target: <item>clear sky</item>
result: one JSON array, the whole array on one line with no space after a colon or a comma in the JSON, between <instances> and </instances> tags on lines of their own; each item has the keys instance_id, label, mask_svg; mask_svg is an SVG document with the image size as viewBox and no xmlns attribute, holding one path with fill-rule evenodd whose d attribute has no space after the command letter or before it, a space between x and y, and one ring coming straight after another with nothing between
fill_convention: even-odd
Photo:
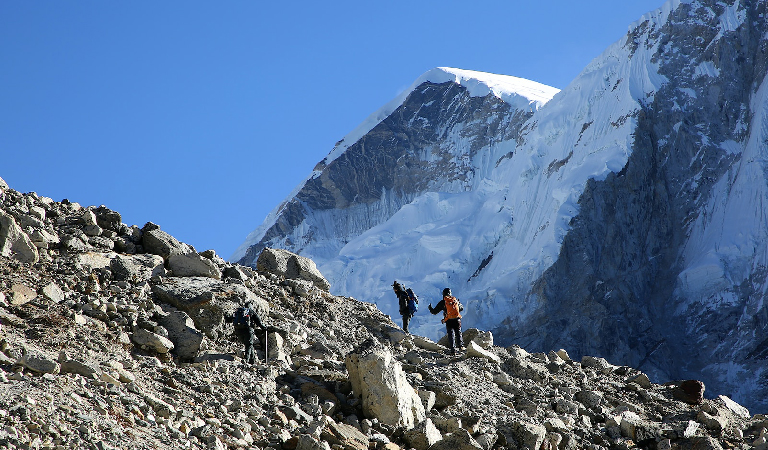
<instances>
[{"instance_id":1,"label":"clear sky","mask_svg":"<svg viewBox=\"0 0 768 450\"><path fill-rule=\"evenodd\" d=\"M0 176L14 189L87 205L104 205L121 213L125 224L143 226L148 220L200 251L212 248L227 259L244 239L312 170L342 137L431 68L444 66L511 75L562 88L609 45L624 37L629 25L663 4L665 0L434 1L430 0L257 2L253 1L39 1L0 1Z\"/></svg>"}]
</instances>

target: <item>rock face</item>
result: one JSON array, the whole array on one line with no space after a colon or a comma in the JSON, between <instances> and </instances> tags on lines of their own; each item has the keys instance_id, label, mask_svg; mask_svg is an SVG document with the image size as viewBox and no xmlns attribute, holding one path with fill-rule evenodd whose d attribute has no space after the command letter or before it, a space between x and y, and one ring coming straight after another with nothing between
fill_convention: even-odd
<instances>
[{"instance_id":1,"label":"rock face","mask_svg":"<svg viewBox=\"0 0 768 450\"><path fill-rule=\"evenodd\" d=\"M37 249L29 237L16 222L13 217L0 210L0 255L7 257L12 255L17 259L23 262L35 263L39 259Z\"/></svg>"},{"instance_id":2,"label":"rock face","mask_svg":"<svg viewBox=\"0 0 768 450\"><path fill-rule=\"evenodd\" d=\"M256 269L261 272L273 274L291 280L303 280L311 283L316 287L326 292L330 290L330 285L318 270L314 261L285 250L265 248L259 256L256 262Z\"/></svg>"},{"instance_id":3,"label":"rock face","mask_svg":"<svg viewBox=\"0 0 768 450\"><path fill-rule=\"evenodd\" d=\"M353 390L361 399L364 414L370 418L377 418L384 423L395 426L401 426L409 430L425 419L424 407L417 391L408 383L401 365L386 348L381 347L376 341L367 341L360 347L346 356L346 364Z\"/></svg>"},{"instance_id":4,"label":"rock face","mask_svg":"<svg viewBox=\"0 0 768 450\"><path fill-rule=\"evenodd\" d=\"M767 372L762 369L768 356L768 248L768 223L764 216L768 185L762 164L766 151L768 48L765 0L692 1L671 1L632 24L626 36L599 55L571 84L536 111L519 109L503 97L474 95L467 81L419 83L397 107L352 141L343 140L296 191L248 239L235 258L251 265L264 246L283 248L313 259L334 287L334 293L372 300L387 314L396 315L390 281L407 276L411 285L439 301L439 291L448 285L466 303L465 326L493 330L498 343L543 351L564 347L575 357L595 355L643 369L656 382L700 377L711 391L726 393L751 407L768 408ZM416 316L410 328L435 340L440 328ZM492 84L487 75L475 74L473 82Z\"/></svg>"},{"instance_id":5,"label":"rock face","mask_svg":"<svg viewBox=\"0 0 768 450\"><path fill-rule=\"evenodd\" d=\"M0 255L0 418L0 447L7 448L265 449L396 450L476 449L743 448L764 446L768 417L751 412L725 395L691 404L677 398L680 383L654 384L643 372L588 355L577 362L563 348L535 354L516 346L500 347L490 331L468 328L461 337L474 350L458 357L446 356L444 347L424 337L406 333L375 305L312 288L302 295L280 275L225 263L208 251L199 254L216 263L224 278L170 276L160 255L117 253L100 239L92 241L77 232L97 224L104 239L130 241L134 252L143 248L138 227L119 226L114 236L95 208L48 200L7 190L2 202L2 210L37 207L33 216L52 234L75 238L81 245L46 247L35 264ZM259 335L257 364L243 364L243 347L224 318L237 305L251 300L268 326L267 349ZM15 303L18 291L26 301Z\"/></svg>"}]
</instances>

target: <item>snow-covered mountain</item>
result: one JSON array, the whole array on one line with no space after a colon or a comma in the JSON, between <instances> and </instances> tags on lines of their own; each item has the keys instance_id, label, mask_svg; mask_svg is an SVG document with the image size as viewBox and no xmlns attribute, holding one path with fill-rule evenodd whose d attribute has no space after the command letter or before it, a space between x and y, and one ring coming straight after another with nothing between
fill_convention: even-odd
<instances>
[{"instance_id":1,"label":"snow-covered mountain","mask_svg":"<svg viewBox=\"0 0 768 450\"><path fill-rule=\"evenodd\" d=\"M443 287L450 286L466 306L464 325L492 329L499 342L541 351L562 348L575 355L596 354L646 371L657 380L701 378L712 392L726 394L748 406L768 411L768 247L768 159L768 0L673 0L631 25L626 36L599 56L563 91L516 78L454 69L434 69L343 139L301 185L248 237L232 259L249 265L265 246L285 248L313 259L332 284L332 292L376 303L385 312L397 317L396 301L390 286L395 279L413 287L425 302L436 302ZM411 324L412 331L436 337L443 326L423 308Z\"/></svg>"}]
</instances>

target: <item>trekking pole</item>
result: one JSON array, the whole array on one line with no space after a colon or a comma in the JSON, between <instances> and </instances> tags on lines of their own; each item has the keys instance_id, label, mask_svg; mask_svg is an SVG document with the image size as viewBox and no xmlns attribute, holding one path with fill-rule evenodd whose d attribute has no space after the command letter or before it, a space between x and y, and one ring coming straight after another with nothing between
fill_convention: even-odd
<instances>
[{"instance_id":1,"label":"trekking pole","mask_svg":"<svg viewBox=\"0 0 768 450\"><path fill-rule=\"evenodd\" d=\"M268 365L268 329L269 328L265 327L265 339L264 343L265 361L265 365Z\"/></svg>"}]
</instances>

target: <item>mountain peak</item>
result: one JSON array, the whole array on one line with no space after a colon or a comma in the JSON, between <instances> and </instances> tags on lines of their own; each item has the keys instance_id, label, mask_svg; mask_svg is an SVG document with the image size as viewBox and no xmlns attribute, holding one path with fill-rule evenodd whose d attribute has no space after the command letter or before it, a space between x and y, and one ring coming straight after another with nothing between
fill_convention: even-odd
<instances>
[{"instance_id":1,"label":"mountain peak","mask_svg":"<svg viewBox=\"0 0 768 450\"><path fill-rule=\"evenodd\" d=\"M472 97L482 97L492 94L517 109L529 112L538 110L560 91L559 89L527 79L478 71L446 67L437 67L426 72L417 78L410 87L401 92L392 100L371 115L351 132L340 141L323 161L326 165L331 162L348 148L396 110L416 88L426 82L438 84L453 82L466 88Z\"/></svg>"}]
</instances>

